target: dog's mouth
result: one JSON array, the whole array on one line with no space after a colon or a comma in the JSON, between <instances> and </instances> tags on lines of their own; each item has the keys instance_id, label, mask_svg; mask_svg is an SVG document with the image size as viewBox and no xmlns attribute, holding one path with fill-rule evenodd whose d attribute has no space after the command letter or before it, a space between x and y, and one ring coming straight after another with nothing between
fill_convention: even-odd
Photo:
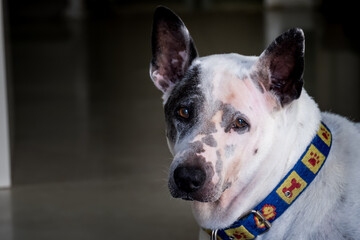
<instances>
[{"instance_id":1,"label":"dog's mouth","mask_svg":"<svg viewBox=\"0 0 360 240\"><path fill-rule=\"evenodd\" d=\"M207 203L208 202L214 202L218 200L221 196L221 193L220 196L202 196L199 194L186 194L182 196L172 196L175 198L181 198L182 200L189 201L195 201Z\"/></svg>"},{"instance_id":2,"label":"dog's mouth","mask_svg":"<svg viewBox=\"0 0 360 240\"><path fill-rule=\"evenodd\" d=\"M187 196L180 198L183 200L188 201L192 201L196 200L192 198L192 197L188 195Z\"/></svg>"},{"instance_id":3,"label":"dog's mouth","mask_svg":"<svg viewBox=\"0 0 360 240\"><path fill-rule=\"evenodd\" d=\"M176 186L175 186L169 182L169 188L171 195L175 198L179 198L186 201L194 201L207 203L208 202L215 202L219 200L224 192L229 188L230 188L231 184L229 183L223 185L225 186L222 187L210 184L210 186L204 186L204 187L193 192L186 192L181 190Z\"/></svg>"}]
</instances>

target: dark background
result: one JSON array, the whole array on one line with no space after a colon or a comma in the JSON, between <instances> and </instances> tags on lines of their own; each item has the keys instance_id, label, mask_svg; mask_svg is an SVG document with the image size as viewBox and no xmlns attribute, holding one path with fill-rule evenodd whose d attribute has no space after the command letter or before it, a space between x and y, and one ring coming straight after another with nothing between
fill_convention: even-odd
<instances>
[{"instance_id":1,"label":"dark background","mask_svg":"<svg viewBox=\"0 0 360 240\"><path fill-rule=\"evenodd\" d=\"M299 5L288 7L278 5L268 6L261 0L233 1L229 0L167 1L93 0L83 1L81 7L76 7L75 1L55 0L9 0L4 2L6 50L9 87L13 188L0 191L0 239L37 239L196 239L198 227L192 217L190 208L185 201L171 199L167 189L167 170L171 160L165 140L161 93L153 85L148 75L149 62L151 58L150 37L153 10L158 5L167 5L180 15L189 29L201 56L217 53L237 52L246 55L259 55L263 50L277 35L291 27L300 27L304 29L306 40L305 90L318 102L320 109L345 115L352 120L360 121L359 42L355 6L349 1L317 1L312 7Z\"/></svg>"}]
</instances>

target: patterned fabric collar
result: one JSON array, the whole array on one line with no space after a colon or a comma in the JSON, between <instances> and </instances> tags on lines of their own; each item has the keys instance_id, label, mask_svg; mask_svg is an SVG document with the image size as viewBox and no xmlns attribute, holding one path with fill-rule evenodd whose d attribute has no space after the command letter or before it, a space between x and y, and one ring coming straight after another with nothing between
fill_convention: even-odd
<instances>
[{"instance_id":1,"label":"patterned fabric collar","mask_svg":"<svg viewBox=\"0 0 360 240\"><path fill-rule=\"evenodd\" d=\"M268 231L271 227L272 222L279 218L286 209L291 205L313 180L323 165L329 153L332 143L332 138L331 131L322 121L321 123L318 132L306 149L296 164L267 197L263 201L247 214L235 222L228 228L212 230L205 229L210 235L212 240L224 240L247 239L254 239L259 235Z\"/></svg>"}]
</instances>

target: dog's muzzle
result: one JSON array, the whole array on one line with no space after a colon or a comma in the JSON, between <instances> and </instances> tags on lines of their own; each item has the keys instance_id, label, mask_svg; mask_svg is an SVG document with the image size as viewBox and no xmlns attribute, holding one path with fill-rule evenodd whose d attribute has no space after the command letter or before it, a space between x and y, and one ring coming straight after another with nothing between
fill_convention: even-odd
<instances>
[{"instance_id":1,"label":"dog's muzzle","mask_svg":"<svg viewBox=\"0 0 360 240\"><path fill-rule=\"evenodd\" d=\"M194 192L198 190L204 185L206 178L206 173L203 169L195 167L190 167L180 166L175 169L174 174L174 179L175 183L179 190L185 193L190 193Z\"/></svg>"},{"instance_id":2,"label":"dog's muzzle","mask_svg":"<svg viewBox=\"0 0 360 240\"><path fill-rule=\"evenodd\" d=\"M179 156L175 156L173 163L171 167L169 179L169 188L171 195L175 198L180 198L186 200L191 200L203 202L215 201L220 197L221 193L221 186L212 182L215 173L214 168L211 162L206 160L204 157L191 150L190 151L183 153Z\"/></svg>"}]
</instances>

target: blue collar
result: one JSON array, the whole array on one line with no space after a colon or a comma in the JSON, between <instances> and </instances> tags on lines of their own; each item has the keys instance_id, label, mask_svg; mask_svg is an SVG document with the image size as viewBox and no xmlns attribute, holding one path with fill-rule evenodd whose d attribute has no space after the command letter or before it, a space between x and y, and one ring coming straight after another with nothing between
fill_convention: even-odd
<instances>
[{"instance_id":1,"label":"blue collar","mask_svg":"<svg viewBox=\"0 0 360 240\"><path fill-rule=\"evenodd\" d=\"M322 122L321 123L318 132L295 165L266 198L252 210L247 214L236 221L229 227L224 229L204 230L210 234L212 240L254 239L259 235L268 231L271 227L272 222L279 218L286 209L291 205L313 180L322 167L329 153L332 143L332 136L328 127Z\"/></svg>"}]
</instances>

